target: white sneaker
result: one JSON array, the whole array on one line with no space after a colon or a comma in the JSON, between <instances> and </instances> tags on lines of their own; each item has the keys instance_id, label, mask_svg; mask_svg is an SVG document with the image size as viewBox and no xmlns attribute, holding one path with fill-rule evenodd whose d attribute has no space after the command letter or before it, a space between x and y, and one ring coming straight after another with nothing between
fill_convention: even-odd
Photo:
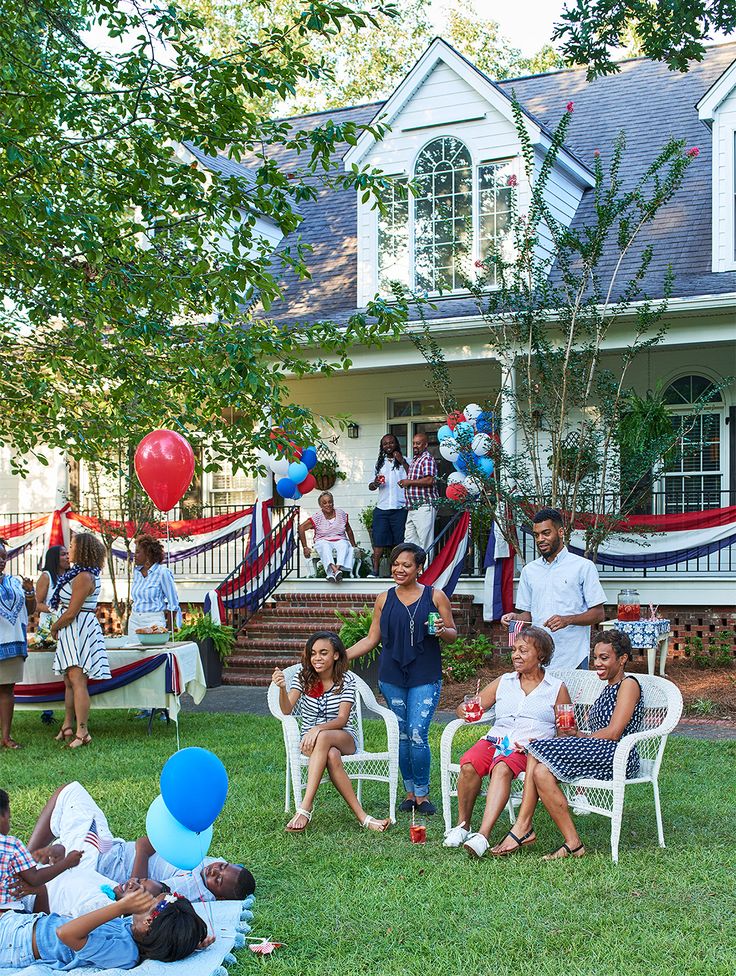
<instances>
[{"instance_id":1,"label":"white sneaker","mask_svg":"<svg viewBox=\"0 0 736 976\"><path fill-rule=\"evenodd\" d=\"M584 791L581 791L574 796L571 807L572 813L579 816L590 815L592 811L590 804Z\"/></svg>"},{"instance_id":2,"label":"white sneaker","mask_svg":"<svg viewBox=\"0 0 736 976\"><path fill-rule=\"evenodd\" d=\"M488 840L481 833L470 833L462 845L470 856L479 858L485 855L490 845Z\"/></svg>"},{"instance_id":3,"label":"white sneaker","mask_svg":"<svg viewBox=\"0 0 736 976\"><path fill-rule=\"evenodd\" d=\"M470 832L460 825L459 825L446 832L443 846L447 848L457 848L461 847L470 835Z\"/></svg>"}]
</instances>

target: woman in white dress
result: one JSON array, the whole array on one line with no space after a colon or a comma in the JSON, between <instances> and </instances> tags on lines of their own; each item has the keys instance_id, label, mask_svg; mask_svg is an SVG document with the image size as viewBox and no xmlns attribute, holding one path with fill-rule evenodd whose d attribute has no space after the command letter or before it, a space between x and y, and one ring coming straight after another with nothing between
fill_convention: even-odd
<instances>
[{"instance_id":1,"label":"woman in white dress","mask_svg":"<svg viewBox=\"0 0 736 976\"><path fill-rule=\"evenodd\" d=\"M50 610L47 602L51 597L59 577L70 569L70 560L67 548L62 545L54 545L47 550L39 578L36 584L36 590L37 610L39 614L38 630L48 630L58 614Z\"/></svg>"},{"instance_id":2,"label":"woman in white dress","mask_svg":"<svg viewBox=\"0 0 736 976\"><path fill-rule=\"evenodd\" d=\"M0 540L0 747L16 749L21 747L10 735L14 709L14 685L22 680L25 659L27 655L27 627L29 614L34 613L36 605L32 580L3 573L8 557L5 541Z\"/></svg>"},{"instance_id":3,"label":"woman in white dress","mask_svg":"<svg viewBox=\"0 0 736 976\"><path fill-rule=\"evenodd\" d=\"M89 704L88 679L107 679L111 677L104 639L96 611L100 590L100 572L106 557L105 545L90 533L81 533L74 536L70 549L71 568L59 578L48 606L53 610L61 605L62 615L51 625L51 637L58 640L53 666L56 674L63 674L65 686L65 719L58 738L68 740L69 748L79 748L92 742L88 729Z\"/></svg>"}]
</instances>

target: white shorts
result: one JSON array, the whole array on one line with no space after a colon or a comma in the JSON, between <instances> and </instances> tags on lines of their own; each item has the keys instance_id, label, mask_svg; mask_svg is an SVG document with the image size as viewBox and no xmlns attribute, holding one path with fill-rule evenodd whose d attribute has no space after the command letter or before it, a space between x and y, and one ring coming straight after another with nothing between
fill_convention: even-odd
<instances>
[{"instance_id":1,"label":"white shorts","mask_svg":"<svg viewBox=\"0 0 736 976\"><path fill-rule=\"evenodd\" d=\"M78 782L72 782L65 787L58 796L50 822L51 831L64 847L67 852L78 850L84 852L79 866L96 868L98 856L101 850L109 850L113 840L105 815L86 789Z\"/></svg>"}]
</instances>

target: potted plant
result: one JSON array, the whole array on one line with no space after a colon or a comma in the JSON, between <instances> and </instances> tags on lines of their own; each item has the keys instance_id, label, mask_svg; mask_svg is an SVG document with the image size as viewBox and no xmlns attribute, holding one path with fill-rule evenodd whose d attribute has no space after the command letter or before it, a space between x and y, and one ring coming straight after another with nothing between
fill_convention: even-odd
<instances>
[{"instance_id":1,"label":"potted plant","mask_svg":"<svg viewBox=\"0 0 736 976\"><path fill-rule=\"evenodd\" d=\"M233 627L214 623L209 615L196 611L176 634L178 641L192 641L197 642L208 689L220 686L222 682L222 670L234 648L235 634Z\"/></svg>"},{"instance_id":2,"label":"potted plant","mask_svg":"<svg viewBox=\"0 0 736 976\"><path fill-rule=\"evenodd\" d=\"M373 609L365 604L360 610L351 610L344 614L339 611L334 611L341 625L338 634L346 648L351 646L367 636L372 621ZM378 690L378 661L381 649L380 643L375 649L355 660L354 664L359 674L374 691Z\"/></svg>"},{"instance_id":3,"label":"potted plant","mask_svg":"<svg viewBox=\"0 0 736 976\"><path fill-rule=\"evenodd\" d=\"M346 480L346 475L340 470L337 458L333 451L323 445L318 446L318 459L311 472L315 479L317 486L322 492L331 489L338 480Z\"/></svg>"}]
</instances>

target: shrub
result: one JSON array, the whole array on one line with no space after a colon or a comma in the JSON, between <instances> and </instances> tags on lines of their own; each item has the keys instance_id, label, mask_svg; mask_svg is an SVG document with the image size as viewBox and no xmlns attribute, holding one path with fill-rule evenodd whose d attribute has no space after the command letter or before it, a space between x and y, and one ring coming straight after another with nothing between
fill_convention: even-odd
<instances>
[{"instance_id":1,"label":"shrub","mask_svg":"<svg viewBox=\"0 0 736 976\"><path fill-rule=\"evenodd\" d=\"M334 611L335 615L341 624L338 635L347 649L367 635L373 619L373 609L365 604L360 610L351 610L344 614L339 611ZM375 649L358 659L355 663L360 667L365 667L377 657L381 650L380 643Z\"/></svg>"},{"instance_id":2,"label":"shrub","mask_svg":"<svg viewBox=\"0 0 736 976\"><path fill-rule=\"evenodd\" d=\"M474 638L460 638L451 644L443 644L442 649L442 663L443 675L447 681L463 682L472 679L492 654L493 646L488 638L481 633Z\"/></svg>"},{"instance_id":3,"label":"shrub","mask_svg":"<svg viewBox=\"0 0 736 976\"><path fill-rule=\"evenodd\" d=\"M733 651L733 635L728 631L721 631L710 641L708 647L704 647L703 639L697 635L688 637L684 649L685 656L698 668L704 669L730 666L735 663Z\"/></svg>"},{"instance_id":4,"label":"shrub","mask_svg":"<svg viewBox=\"0 0 736 976\"><path fill-rule=\"evenodd\" d=\"M190 606L187 615L187 621L176 633L175 638L180 641L187 641L202 642L207 639L212 639L215 650L222 662L227 666L227 660L233 650L235 638L235 633L233 627L226 625L219 625L214 623L208 614L197 612Z\"/></svg>"}]
</instances>

